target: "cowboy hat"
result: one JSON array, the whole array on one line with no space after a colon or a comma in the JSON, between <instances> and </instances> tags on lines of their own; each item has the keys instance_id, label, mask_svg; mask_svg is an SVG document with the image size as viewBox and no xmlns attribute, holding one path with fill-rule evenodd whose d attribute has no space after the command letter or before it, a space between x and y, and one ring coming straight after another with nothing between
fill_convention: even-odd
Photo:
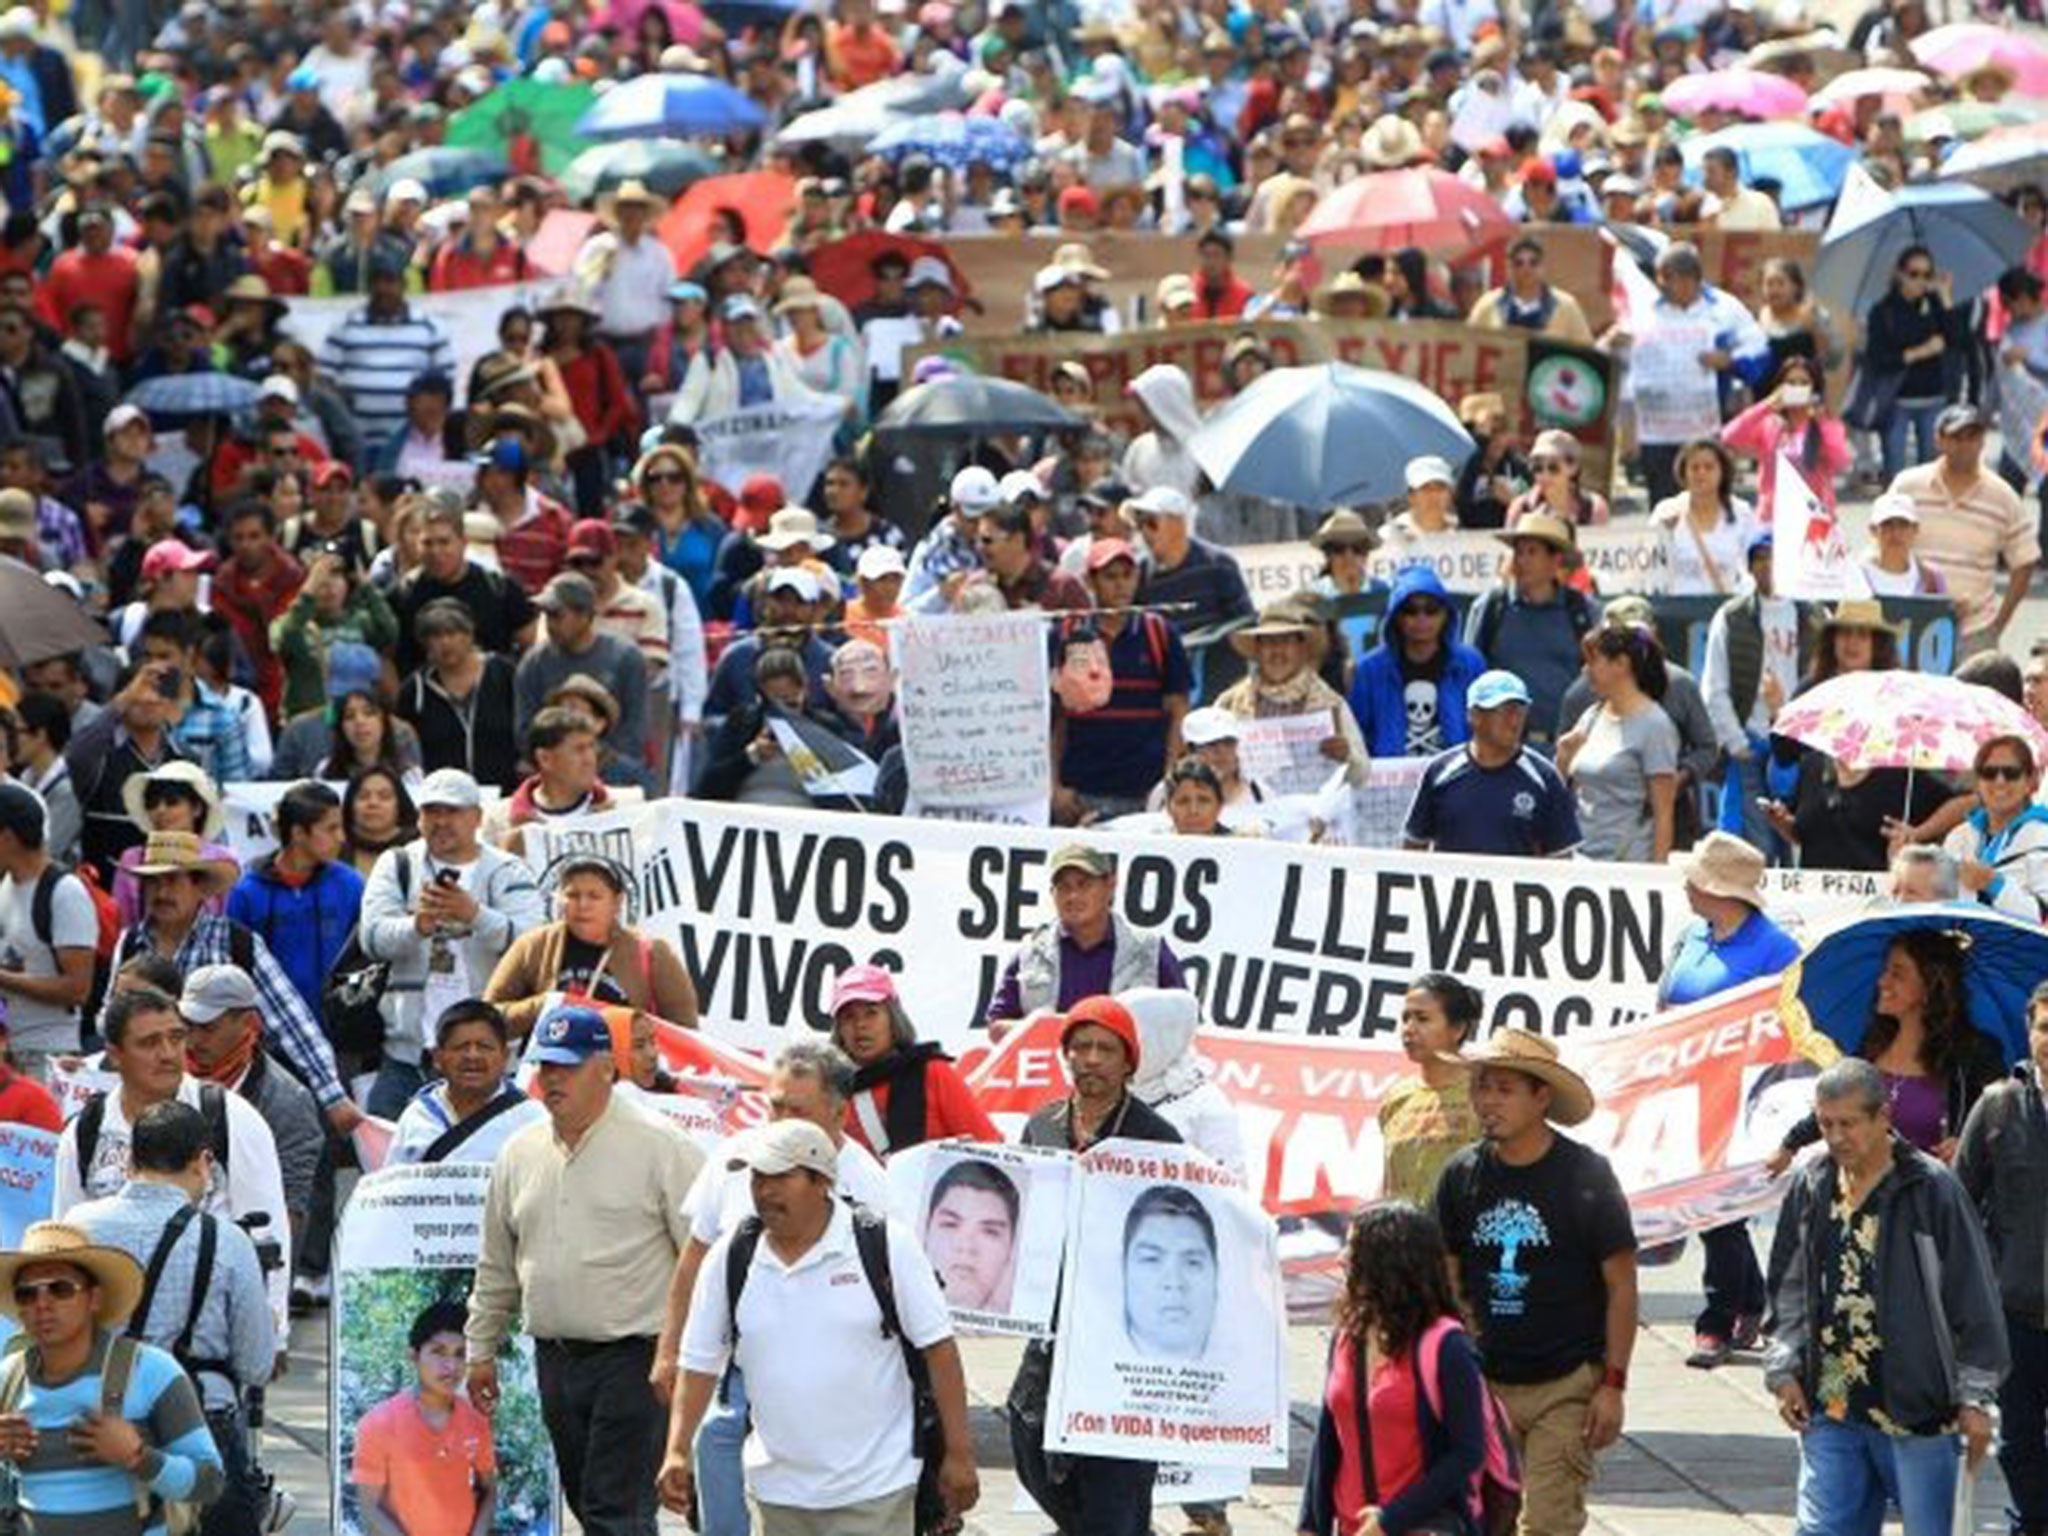
<instances>
[{"instance_id":1,"label":"cowboy hat","mask_svg":"<svg viewBox=\"0 0 2048 1536\"><path fill-rule=\"evenodd\" d=\"M1875 599L1845 599L1824 614L1819 631L1824 635L1836 629L1862 629L1898 636L1900 629L1885 619L1881 602Z\"/></svg>"},{"instance_id":2,"label":"cowboy hat","mask_svg":"<svg viewBox=\"0 0 2048 1536\"><path fill-rule=\"evenodd\" d=\"M821 532L815 514L803 507L791 505L782 508L770 516L768 531L754 536L754 543L761 549L772 553L786 550L801 544L820 554L837 543L835 537Z\"/></svg>"},{"instance_id":3,"label":"cowboy hat","mask_svg":"<svg viewBox=\"0 0 2048 1536\"><path fill-rule=\"evenodd\" d=\"M125 1251L93 1244L86 1232L65 1222L42 1221L27 1226L18 1249L0 1254L0 1311L18 1320L20 1313L13 1300L14 1282L22 1270L39 1264L62 1263L86 1272L100 1293L94 1316L97 1324L109 1330L127 1321L141 1299L145 1279L140 1265Z\"/></svg>"},{"instance_id":4,"label":"cowboy hat","mask_svg":"<svg viewBox=\"0 0 2048 1536\"><path fill-rule=\"evenodd\" d=\"M472 451L480 450L505 433L521 434L529 439L532 460L547 465L556 459L558 441L553 424L528 406L514 402L471 410L465 417L465 435Z\"/></svg>"},{"instance_id":5,"label":"cowboy hat","mask_svg":"<svg viewBox=\"0 0 2048 1536\"><path fill-rule=\"evenodd\" d=\"M1511 546L1521 539L1532 539L1549 545L1561 552L1568 552L1575 547L1575 534L1570 524L1551 514L1543 512L1529 512L1523 514L1512 526L1494 534L1497 540Z\"/></svg>"},{"instance_id":6,"label":"cowboy hat","mask_svg":"<svg viewBox=\"0 0 2048 1536\"><path fill-rule=\"evenodd\" d=\"M1766 873L1765 856L1745 839L1717 829L1699 841L1689 853L1672 854L1669 863L1680 872L1687 886L1711 896L1739 901L1759 910L1765 906L1762 889Z\"/></svg>"},{"instance_id":7,"label":"cowboy hat","mask_svg":"<svg viewBox=\"0 0 2048 1536\"><path fill-rule=\"evenodd\" d=\"M585 703L601 717L607 734L617 726L620 716L620 705L612 693L600 682L587 674L577 673L566 678L547 695L543 701L544 707L554 707L572 699Z\"/></svg>"},{"instance_id":8,"label":"cowboy hat","mask_svg":"<svg viewBox=\"0 0 2048 1536\"><path fill-rule=\"evenodd\" d=\"M1332 544L1361 545L1369 549L1378 542L1363 517L1354 510L1342 507L1327 516L1311 537L1310 544L1320 551L1326 551Z\"/></svg>"},{"instance_id":9,"label":"cowboy hat","mask_svg":"<svg viewBox=\"0 0 2048 1536\"><path fill-rule=\"evenodd\" d=\"M123 785L122 794L125 813L137 827L147 830L150 824L145 811L145 795L151 783L172 784L197 796L205 805L205 817L198 836L209 841L218 838L225 828L225 816L218 786L197 763L174 759L146 772L131 774Z\"/></svg>"},{"instance_id":10,"label":"cowboy hat","mask_svg":"<svg viewBox=\"0 0 2048 1536\"><path fill-rule=\"evenodd\" d=\"M1247 659L1257 656L1257 639L1299 635L1305 640L1310 654L1309 669L1318 668L1328 644L1327 631L1300 603L1292 600L1283 600L1260 611L1257 624L1232 632L1229 638L1232 648Z\"/></svg>"},{"instance_id":11,"label":"cowboy hat","mask_svg":"<svg viewBox=\"0 0 2048 1536\"><path fill-rule=\"evenodd\" d=\"M520 385L537 382L539 376L536 368L507 354L491 354L476 364L473 396L476 401L489 401L493 396Z\"/></svg>"},{"instance_id":12,"label":"cowboy hat","mask_svg":"<svg viewBox=\"0 0 2048 1536\"><path fill-rule=\"evenodd\" d=\"M194 834L181 832L151 832L143 849L141 860L133 869L138 877L185 873L201 875L217 890L224 890L239 877L239 866L231 856L219 855L209 856L201 839Z\"/></svg>"},{"instance_id":13,"label":"cowboy hat","mask_svg":"<svg viewBox=\"0 0 2048 1536\"><path fill-rule=\"evenodd\" d=\"M576 285L565 285L535 307L535 316L545 322L550 315L568 312L579 313L594 322L601 318L601 312L593 300Z\"/></svg>"},{"instance_id":14,"label":"cowboy hat","mask_svg":"<svg viewBox=\"0 0 2048 1536\"><path fill-rule=\"evenodd\" d=\"M1405 168L1430 158L1420 131L1413 123L1402 117L1386 114L1375 120L1362 139L1359 156L1369 170L1385 170Z\"/></svg>"},{"instance_id":15,"label":"cowboy hat","mask_svg":"<svg viewBox=\"0 0 2048 1536\"><path fill-rule=\"evenodd\" d=\"M799 309L820 311L822 307L822 294L814 281L807 277L796 275L785 279L782 285L779 297L773 308L778 317Z\"/></svg>"},{"instance_id":16,"label":"cowboy hat","mask_svg":"<svg viewBox=\"0 0 2048 1536\"><path fill-rule=\"evenodd\" d=\"M661 200L653 194L644 181L638 178L625 178L611 195L611 207L616 208L622 205L635 204L651 207L659 206Z\"/></svg>"},{"instance_id":17,"label":"cowboy hat","mask_svg":"<svg viewBox=\"0 0 2048 1536\"><path fill-rule=\"evenodd\" d=\"M1550 1088L1552 1097L1547 1119L1558 1125L1571 1126L1589 1119L1594 1110L1594 1095L1586 1080L1561 1062L1555 1043L1522 1029L1507 1028L1496 1031L1472 1054L1441 1052L1435 1058L1440 1062L1470 1071L1488 1067L1504 1068L1523 1073Z\"/></svg>"},{"instance_id":18,"label":"cowboy hat","mask_svg":"<svg viewBox=\"0 0 2048 1536\"><path fill-rule=\"evenodd\" d=\"M267 320L276 320L289 312L289 305L274 294L266 280L256 274L246 274L235 279L221 294L221 309L238 302L249 302L264 305Z\"/></svg>"}]
</instances>

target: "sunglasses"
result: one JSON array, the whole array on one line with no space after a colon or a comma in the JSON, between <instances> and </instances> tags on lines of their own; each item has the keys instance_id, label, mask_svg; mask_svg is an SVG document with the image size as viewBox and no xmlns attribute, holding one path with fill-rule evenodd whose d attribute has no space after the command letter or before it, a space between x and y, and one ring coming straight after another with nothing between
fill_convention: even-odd
<instances>
[{"instance_id":1,"label":"sunglasses","mask_svg":"<svg viewBox=\"0 0 2048 1536\"><path fill-rule=\"evenodd\" d=\"M145 808L154 808L174 804L202 804L200 797L195 793L182 787L171 785L149 785L144 788L143 801Z\"/></svg>"},{"instance_id":2,"label":"sunglasses","mask_svg":"<svg viewBox=\"0 0 2048 1536\"><path fill-rule=\"evenodd\" d=\"M1446 611L1442 605L1432 601L1422 600L1412 600L1402 606L1401 612L1404 616L1409 615L1424 617L1439 617Z\"/></svg>"},{"instance_id":3,"label":"sunglasses","mask_svg":"<svg viewBox=\"0 0 2048 1536\"><path fill-rule=\"evenodd\" d=\"M685 477L679 472L673 471L654 471L642 476L644 484L679 484L683 482Z\"/></svg>"},{"instance_id":4,"label":"sunglasses","mask_svg":"<svg viewBox=\"0 0 2048 1536\"><path fill-rule=\"evenodd\" d=\"M1333 543L1325 545L1325 553L1332 557L1340 556L1363 557L1367 554L1369 546L1362 543Z\"/></svg>"},{"instance_id":5,"label":"sunglasses","mask_svg":"<svg viewBox=\"0 0 2048 1536\"><path fill-rule=\"evenodd\" d=\"M1539 458L1531 460L1531 466L1534 471L1540 473L1567 468L1566 462L1556 458Z\"/></svg>"},{"instance_id":6,"label":"sunglasses","mask_svg":"<svg viewBox=\"0 0 2048 1536\"><path fill-rule=\"evenodd\" d=\"M1989 764L1977 769L1977 776L1980 781L1991 782L2003 781L2008 782L2022 782L2027 776L2027 771L2017 764Z\"/></svg>"},{"instance_id":7,"label":"sunglasses","mask_svg":"<svg viewBox=\"0 0 2048 1536\"><path fill-rule=\"evenodd\" d=\"M27 1308L45 1296L52 1300L62 1302L71 1300L87 1289L85 1283L71 1278L58 1278L37 1282L17 1283L13 1288L13 1299L17 1308Z\"/></svg>"}]
</instances>

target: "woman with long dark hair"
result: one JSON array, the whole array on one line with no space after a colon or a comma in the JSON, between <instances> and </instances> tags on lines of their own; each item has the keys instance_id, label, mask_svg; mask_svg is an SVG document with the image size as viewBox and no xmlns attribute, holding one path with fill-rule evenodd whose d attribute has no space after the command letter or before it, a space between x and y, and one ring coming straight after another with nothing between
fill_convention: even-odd
<instances>
[{"instance_id":1,"label":"woman with long dark hair","mask_svg":"<svg viewBox=\"0 0 2048 1536\"><path fill-rule=\"evenodd\" d=\"M1444 1239L1436 1218L1404 1200L1370 1206L1354 1218L1346 1247L1344 1283L1310 1462L1296 1527L1315 1536L1404 1536L1411 1532L1466 1532L1477 1528L1473 1483L1485 1457L1485 1395L1476 1352L1461 1323L1451 1287Z\"/></svg>"},{"instance_id":2,"label":"woman with long dark hair","mask_svg":"<svg viewBox=\"0 0 2048 1536\"><path fill-rule=\"evenodd\" d=\"M1844 423L1827 410L1825 377L1820 363L1810 356L1789 356L1777 367L1767 394L1722 427L1721 440L1728 448L1756 458L1759 468L1758 516L1767 526L1775 520L1779 452L1790 454L1807 488L1830 510L1835 509L1837 479L1851 467L1852 456Z\"/></svg>"},{"instance_id":3,"label":"woman with long dark hair","mask_svg":"<svg viewBox=\"0 0 2048 1536\"><path fill-rule=\"evenodd\" d=\"M1904 249L1896 260L1892 285L1866 316L1863 393L1866 414L1855 419L1877 430L1881 439L1883 472L1888 480L1905 468L1932 460L1936 455L1936 418L1957 393L1964 375L1969 344L1965 312L1953 302L1950 277L1939 269L1929 248L1915 244ZM1916 453L1910 461L1905 457L1909 430L1915 439Z\"/></svg>"},{"instance_id":4,"label":"woman with long dark hair","mask_svg":"<svg viewBox=\"0 0 2048 1536\"><path fill-rule=\"evenodd\" d=\"M1651 511L1651 523L1657 530L1667 572L1665 591L1668 595L1730 597L1743 594L1751 586L1744 556L1757 531L1754 508L1735 493L1734 463L1722 443L1708 437L1687 442L1679 450L1673 467L1683 489L1658 503Z\"/></svg>"},{"instance_id":5,"label":"woman with long dark hair","mask_svg":"<svg viewBox=\"0 0 2048 1536\"><path fill-rule=\"evenodd\" d=\"M387 767L402 776L419 773L418 741L410 730L394 719L389 708L378 695L368 690L353 688L331 703L332 736L328 754L318 774L323 780L348 781L363 769L375 766Z\"/></svg>"},{"instance_id":6,"label":"woman with long dark hair","mask_svg":"<svg viewBox=\"0 0 2048 1536\"><path fill-rule=\"evenodd\" d=\"M379 853L412 842L418 837L418 813L401 774L391 767L378 765L362 769L351 779L343 797L343 819L347 858L366 879Z\"/></svg>"},{"instance_id":7,"label":"woman with long dark hair","mask_svg":"<svg viewBox=\"0 0 2048 1536\"><path fill-rule=\"evenodd\" d=\"M1874 990L1873 1014L1854 1053L1876 1066L1885 1078L1895 1132L1919 1149L1945 1161L1951 1160L1964 1121L1985 1089L2004 1075L2003 1061L1997 1045L1968 1021L1965 976L1968 936L1937 929L1914 929L1901 933L1890 944ZM1766 1165L1775 1176L1801 1148L1820 1138L1817 1119L1810 1114L1790 1131Z\"/></svg>"},{"instance_id":8,"label":"woman with long dark hair","mask_svg":"<svg viewBox=\"0 0 2048 1536\"><path fill-rule=\"evenodd\" d=\"M1677 728L1659 704L1667 689L1668 671L1661 645L1648 626L1608 623L1584 637L1582 648L1586 676L1597 701L1557 742L1557 767L1575 789L1584 838L1579 852L1589 858L1663 863L1674 846L1677 774L1680 744Z\"/></svg>"}]
</instances>

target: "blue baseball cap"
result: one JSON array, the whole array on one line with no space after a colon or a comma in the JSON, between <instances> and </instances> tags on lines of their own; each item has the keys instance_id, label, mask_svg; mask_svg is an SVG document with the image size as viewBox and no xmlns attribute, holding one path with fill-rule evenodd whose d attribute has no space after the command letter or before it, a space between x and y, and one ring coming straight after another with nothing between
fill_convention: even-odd
<instances>
[{"instance_id":1,"label":"blue baseball cap","mask_svg":"<svg viewBox=\"0 0 2048 1536\"><path fill-rule=\"evenodd\" d=\"M1493 669L1482 673L1467 690L1467 705L1469 709L1490 710L1512 704L1529 705L1532 697L1522 679L1512 672L1502 669Z\"/></svg>"},{"instance_id":2,"label":"blue baseball cap","mask_svg":"<svg viewBox=\"0 0 2048 1536\"><path fill-rule=\"evenodd\" d=\"M540 1019L535 1031L535 1044L528 1057L537 1064L578 1066L598 1055L610 1055L612 1044L609 1027L598 1010L585 1006L563 1005L551 1010Z\"/></svg>"},{"instance_id":3,"label":"blue baseball cap","mask_svg":"<svg viewBox=\"0 0 2048 1536\"><path fill-rule=\"evenodd\" d=\"M497 468L516 473L522 473L529 467L524 443L516 437L498 437L484 450L473 456L472 463L481 468Z\"/></svg>"}]
</instances>

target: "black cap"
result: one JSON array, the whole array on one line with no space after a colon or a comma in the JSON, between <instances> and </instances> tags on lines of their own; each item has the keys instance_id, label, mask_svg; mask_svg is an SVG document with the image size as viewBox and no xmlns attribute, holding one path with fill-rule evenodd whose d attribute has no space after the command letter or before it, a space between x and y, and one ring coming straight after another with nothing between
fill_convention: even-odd
<instances>
[{"instance_id":1,"label":"black cap","mask_svg":"<svg viewBox=\"0 0 2048 1536\"><path fill-rule=\"evenodd\" d=\"M641 502L628 502L620 504L612 516L611 525L614 530L644 537L653 538L658 532L659 524L651 509Z\"/></svg>"},{"instance_id":2,"label":"black cap","mask_svg":"<svg viewBox=\"0 0 2048 1536\"><path fill-rule=\"evenodd\" d=\"M1107 477L1096 481L1079 494L1076 499L1078 504L1102 507L1115 507L1130 499L1134 494L1128 484L1114 477Z\"/></svg>"},{"instance_id":3,"label":"black cap","mask_svg":"<svg viewBox=\"0 0 2048 1536\"><path fill-rule=\"evenodd\" d=\"M11 781L0 781L0 828L37 847L42 845L45 836L46 814L44 803L36 794L24 786Z\"/></svg>"}]
</instances>

